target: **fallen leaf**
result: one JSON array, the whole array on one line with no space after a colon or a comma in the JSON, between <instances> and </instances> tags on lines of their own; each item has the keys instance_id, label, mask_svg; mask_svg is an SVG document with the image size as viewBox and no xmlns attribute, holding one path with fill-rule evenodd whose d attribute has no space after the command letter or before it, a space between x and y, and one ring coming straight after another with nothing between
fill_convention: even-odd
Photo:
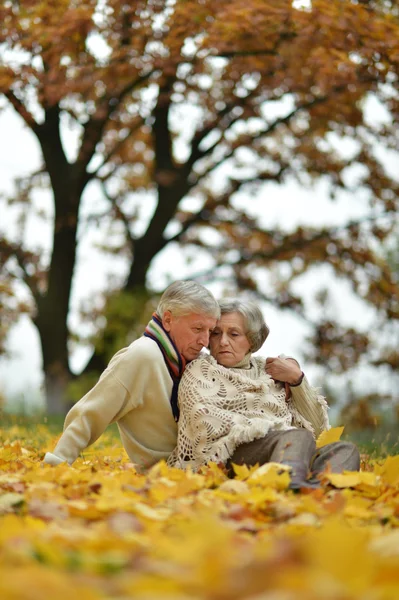
<instances>
[{"instance_id":1,"label":"fallen leaf","mask_svg":"<svg viewBox=\"0 0 399 600\"><path fill-rule=\"evenodd\" d=\"M344 430L344 426L340 427L331 428L322 432L317 439L316 444L316 448L320 448L328 444L333 443L339 441L341 437Z\"/></svg>"},{"instance_id":2,"label":"fallen leaf","mask_svg":"<svg viewBox=\"0 0 399 600\"><path fill-rule=\"evenodd\" d=\"M7 512L11 509L24 503L24 496L21 494L15 493L9 492L11 493L6 493L0 496L0 514Z\"/></svg>"}]
</instances>

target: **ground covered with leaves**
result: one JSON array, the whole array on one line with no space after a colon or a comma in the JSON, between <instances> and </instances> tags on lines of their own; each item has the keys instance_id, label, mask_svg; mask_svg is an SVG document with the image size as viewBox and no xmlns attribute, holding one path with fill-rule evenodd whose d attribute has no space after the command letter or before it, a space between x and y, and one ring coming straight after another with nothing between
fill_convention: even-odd
<instances>
[{"instance_id":1,"label":"ground covered with leaves","mask_svg":"<svg viewBox=\"0 0 399 600\"><path fill-rule=\"evenodd\" d=\"M221 468L213 464L198 474L171 469L161 462L145 474L138 473L113 435L106 435L71 467L64 465L53 467L42 464L43 453L54 448L55 439L46 427L38 425L32 430L15 425L0 431L0 599L5 600L71 600L71 594L78 600L142 599L277 600L396 600L399 596L399 455L373 461L363 456L362 473L326 475L321 489L298 495L288 490L289 473L272 463L256 469L239 468L235 480L229 480Z\"/></svg>"}]
</instances>

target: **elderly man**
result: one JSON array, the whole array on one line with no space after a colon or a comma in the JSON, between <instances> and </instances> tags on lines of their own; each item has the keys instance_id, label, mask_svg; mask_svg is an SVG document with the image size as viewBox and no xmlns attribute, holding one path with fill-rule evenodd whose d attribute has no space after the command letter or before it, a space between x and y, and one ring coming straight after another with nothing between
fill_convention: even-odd
<instances>
[{"instance_id":1,"label":"elderly man","mask_svg":"<svg viewBox=\"0 0 399 600\"><path fill-rule=\"evenodd\" d=\"M169 286L162 296L158 306L142 337L115 354L96 385L70 410L65 420L64 431L53 453L46 453L44 461L54 465L65 461L72 464L81 452L101 435L109 424L116 422L125 448L133 463L147 468L159 460L168 457L176 445L179 411L177 401L177 388L186 363L198 357L201 350L209 345L209 335L220 315L220 309L212 294L202 286L192 281L177 281Z\"/></svg>"}]
</instances>

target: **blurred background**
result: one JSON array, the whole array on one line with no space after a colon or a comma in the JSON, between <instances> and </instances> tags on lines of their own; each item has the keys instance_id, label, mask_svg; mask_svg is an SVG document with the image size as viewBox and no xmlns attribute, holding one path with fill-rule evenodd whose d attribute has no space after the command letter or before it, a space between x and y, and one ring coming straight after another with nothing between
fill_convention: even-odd
<instances>
[{"instance_id":1,"label":"blurred background","mask_svg":"<svg viewBox=\"0 0 399 600\"><path fill-rule=\"evenodd\" d=\"M176 0L20 2L5 0L0 8L0 400L2 418L14 414L59 419L92 386L114 352L140 336L162 292L173 280L188 278L204 283L217 297L238 296L258 301L272 332L259 354L267 356L284 353L297 357L312 383L322 387L331 405L331 421L362 442L396 445L399 420L399 226L398 217L399 21L395 2L313 2L248 0L243 8L241 0Z\"/></svg>"}]
</instances>

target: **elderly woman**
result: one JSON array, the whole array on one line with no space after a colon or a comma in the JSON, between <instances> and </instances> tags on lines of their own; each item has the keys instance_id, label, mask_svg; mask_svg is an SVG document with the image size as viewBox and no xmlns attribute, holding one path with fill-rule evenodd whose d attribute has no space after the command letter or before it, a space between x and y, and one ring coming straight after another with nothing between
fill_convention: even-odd
<instances>
[{"instance_id":1,"label":"elderly woman","mask_svg":"<svg viewBox=\"0 0 399 600\"><path fill-rule=\"evenodd\" d=\"M328 466L332 472L359 469L359 453L353 444L346 442L330 444L316 451L315 438L324 430L329 428L326 400L309 383L295 360L279 357L266 359L252 356L263 344L269 333L261 312L255 304L233 301L220 302L221 316L210 337L210 356L202 356L188 365L180 382L179 391L180 416L178 430L178 444L168 461L169 465L196 469L210 461L225 463L233 475L232 464L262 464L272 461L288 465L291 469L291 489L319 486L317 476Z\"/></svg>"}]
</instances>

